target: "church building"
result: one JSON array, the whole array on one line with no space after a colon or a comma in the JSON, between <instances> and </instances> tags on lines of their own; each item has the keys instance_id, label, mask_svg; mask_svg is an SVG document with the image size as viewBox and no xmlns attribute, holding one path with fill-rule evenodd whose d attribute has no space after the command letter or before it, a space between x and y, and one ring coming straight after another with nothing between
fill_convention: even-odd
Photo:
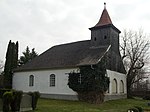
<instances>
[{"instance_id":1,"label":"church building","mask_svg":"<svg viewBox=\"0 0 150 112\"><path fill-rule=\"evenodd\" d=\"M68 73L73 72L78 72L80 66L84 66L88 65L92 67L92 66L100 63L102 58L107 54L107 63L106 65L107 71L106 75L108 76L110 80L109 89L105 95L105 100L117 99L122 98L126 98L126 78L124 66L121 57L119 49L119 38L120 30L114 26L108 13L106 8L106 4L104 4L104 9L99 20L97 24L89 29L91 32L91 40L86 40L75 42L54 46L24 65L14 70L13 79L13 89L17 90L21 90L25 92L34 91L38 91L41 93L41 97L59 99L77 100L77 93L68 87Z\"/></svg>"}]
</instances>

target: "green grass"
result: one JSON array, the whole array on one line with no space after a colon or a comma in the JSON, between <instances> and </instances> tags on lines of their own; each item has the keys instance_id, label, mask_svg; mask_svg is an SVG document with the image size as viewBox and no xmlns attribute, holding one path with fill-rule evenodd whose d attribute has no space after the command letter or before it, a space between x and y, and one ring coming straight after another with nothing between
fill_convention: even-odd
<instances>
[{"instance_id":1,"label":"green grass","mask_svg":"<svg viewBox=\"0 0 150 112\"><path fill-rule=\"evenodd\" d=\"M150 101L138 99L124 99L109 101L105 102L102 104L96 105L83 102L77 101L70 101L60 100L44 99L39 99L36 111L34 112L127 112L127 108L128 109L134 106L139 106L143 108L144 109L150 109L150 107L147 106L147 103ZM32 112L31 110L30 112Z\"/></svg>"}]
</instances>

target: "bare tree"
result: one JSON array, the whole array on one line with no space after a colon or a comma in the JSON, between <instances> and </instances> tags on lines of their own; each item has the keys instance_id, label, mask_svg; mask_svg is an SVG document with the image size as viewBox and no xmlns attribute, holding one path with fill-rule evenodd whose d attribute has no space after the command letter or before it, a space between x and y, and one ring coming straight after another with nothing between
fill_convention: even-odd
<instances>
[{"instance_id":1,"label":"bare tree","mask_svg":"<svg viewBox=\"0 0 150 112\"><path fill-rule=\"evenodd\" d=\"M126 70L127 80L127 94L129 98L130 96L131 86L136 82L137 82L142 79L141 71L142 72L143 72L142 68L144 67L146 63L148 58L148 54L149 44L150 44L148 40L146 40L146 35L144 35L142 30L141 29L138 31L131 31L124 30L123 34L121 38L121 43L120 48L122 56L122 59Z\"/></svg>"},{"instance_id":2,"label":"bare tree","mask_svg":"<svg viewBox=\"0 0 150 112\"><path fill-rule=\"evenodd\" d=\"M3 72L2 71L4 67L3 61L1 59L0 61L0 88L3 88Z\"/></svg>"}]
</instances>

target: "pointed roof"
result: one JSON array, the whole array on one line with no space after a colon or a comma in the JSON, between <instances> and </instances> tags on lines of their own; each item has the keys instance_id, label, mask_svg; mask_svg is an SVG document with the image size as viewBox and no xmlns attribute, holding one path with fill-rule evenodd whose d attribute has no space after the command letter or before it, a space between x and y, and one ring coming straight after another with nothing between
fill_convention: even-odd
<instances>
[{"instance_id":1,"label":"pointed roof","mask_svg":"<svg viewBox=\"0 0 150 112\"><path fill-rule=\"evenodd\" d=\"M105 25L112 24L112 22L110 17L107 11L106 7L106 3L104 3L104 9L98 22L94 27L101 26Z\"/></svg>"}]
</instances>

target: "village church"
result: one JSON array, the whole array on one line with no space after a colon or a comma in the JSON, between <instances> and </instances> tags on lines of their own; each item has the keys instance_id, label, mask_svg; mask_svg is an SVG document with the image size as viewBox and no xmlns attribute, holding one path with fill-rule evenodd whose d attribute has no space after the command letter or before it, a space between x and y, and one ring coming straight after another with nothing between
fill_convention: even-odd
<instances>
[{"instance_id":1,"label":"village church","mask_svg":"<svg viewBox=\"0 0 150 112\"><path fill-rule=\"evenodd\" d=\"M54 46L24 65L16 69L15 70L13 76L13 89L17 90L21 90L24 92L34 91L38 91L41 93L41 97L59 99L77 100L77 93L68 87L68 73L73 72L79 72L79 66L89 66L93 67L101 62L101 58L107 54L107 71L106 75L108 76L110 80L109 89L105 95L105 100L117 99L122 98L126 98L126 78L125 71L121 57L119 49L119 38L120 30L114 26L108 13L106 8L106 4L104 4L104 9L98 22L94 27L88 28L91 32L91 40L86 40L75 42Z\"/></svg>"}]
</instances>

